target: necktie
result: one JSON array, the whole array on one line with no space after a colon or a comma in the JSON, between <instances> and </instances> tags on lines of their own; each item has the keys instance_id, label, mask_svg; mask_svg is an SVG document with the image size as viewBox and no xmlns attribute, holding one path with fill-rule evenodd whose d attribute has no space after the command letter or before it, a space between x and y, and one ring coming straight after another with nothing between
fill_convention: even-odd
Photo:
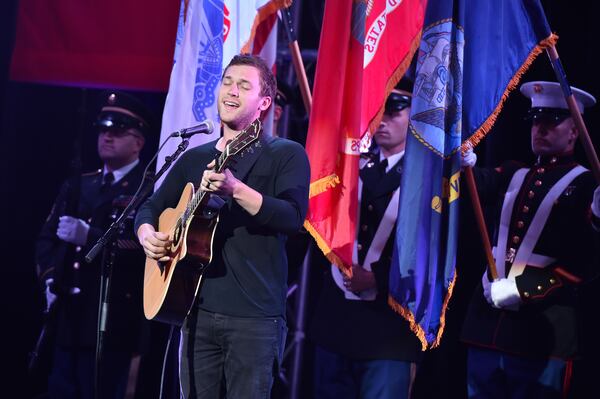
<instances>
[{"instance_id":1,"label":"necktie","mask_svg":"<svg viewBox=\"0 0 600 399\"><path fill-rule=\"evenodd\" d=\"M382 159L384 160L381 160L378 166L379 174L382 176L386 174L386 170L388 165L388 160L386 159Z\"/></svg>"},{"instance_id":2,"label":"necktie","mask_svg":"<svg viewBox=\"0 0 600 399\"><path fill-rule=\"evenodd\" d=\"M111 172L110 172L103 176L103 183L101 188L101 192L105 192L109 190L115 178L114 179L114 174Z\"/></svg>"}]
</instances>

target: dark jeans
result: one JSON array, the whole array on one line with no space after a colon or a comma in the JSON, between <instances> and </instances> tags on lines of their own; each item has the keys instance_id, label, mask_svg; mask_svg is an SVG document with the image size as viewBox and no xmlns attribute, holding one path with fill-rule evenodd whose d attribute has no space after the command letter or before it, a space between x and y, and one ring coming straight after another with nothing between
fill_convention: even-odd
<instances>
[{"instance_id":1,"label":"dark jeans","mask_svg":"<svg viewBox=\"0 0 600 399\"><path fill-rule=\"evenodd\" d=\"M531 359L510 355L502 352L473 347L469 347L468 352L467 377L469 398L477 399L490 398L502 398L525 399L529 398L544 399L561 399L563 395L563 387L569 377L569 362L561 359Z\"/></svg>"},{"instance_id":2,"label":"dark jeans","mask_svg":"<svg viewBox=\"0 0 600 399\"><path fill-rule=\"evenodd\" d=\"M336 353L331 352L317 346L315 354L315 399L408 399L412 379L411 370L412 366L411 362L396 360L355 360Z\"/></svg>"},{"instance_id":3,"label":"dark jeans","mask_svg":"<svg viewBox=\"0 0 600 399\"><path fill-rule=\"evenodd\" d=\"M187 318L181 330L180 361L180 376L182 392L185 398L269 398L274 379L282 357L287 329L284 319L280 317L256 318L233 317L204 311L196 308Z\"/></svg>"}]
</instances>

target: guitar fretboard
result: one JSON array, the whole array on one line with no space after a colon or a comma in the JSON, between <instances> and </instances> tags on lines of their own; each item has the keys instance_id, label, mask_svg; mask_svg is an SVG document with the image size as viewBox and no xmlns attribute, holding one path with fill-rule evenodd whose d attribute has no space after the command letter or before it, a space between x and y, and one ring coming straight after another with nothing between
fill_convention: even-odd
<instances>
[{"instance_id":1,"label":"guitar fretboard","mask_svg":"<svg viewBox=\"0 0 600 399\"><path fill-rule=\"evenodd\" d=\"M215 160L215 171L220 174L227 166L232 157L242 151L258 138L261 128L261 123L259 119L257 119L246 129L241 132L232 140L227 144L224 150ZM193 196L181 217L177 222L176 228L186 225L204 199L207 192L200 190L196 190Z\"/></svg>"}]
</instances>

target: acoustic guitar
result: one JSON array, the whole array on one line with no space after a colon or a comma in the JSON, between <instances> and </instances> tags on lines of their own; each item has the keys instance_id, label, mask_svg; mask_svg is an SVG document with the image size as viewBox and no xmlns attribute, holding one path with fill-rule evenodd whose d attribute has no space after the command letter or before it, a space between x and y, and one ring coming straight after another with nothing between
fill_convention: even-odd
<instances>
[{"instance_id":1,"label":"acoustic guitar","mask_svg":"<svg viewBox=\"0 0 600 399\"><path fill-rule=\"evenodd\" d=\"M199 289L203 272L212 260L212 244L219 217L217 208L212 205L211 194L196 189L193 183L189 182L185 186L176 207L164 209L159 218L158 231L168 234L173 243L169 249L171 260L164 263L146 257L143 292L143 307L146 318L180 326L189 312ZM224 150L215 160L215 171L221 173L232 163L238 161L233 158L258 139L261 128L261 121L257 120L227 144Z\"/></svg>"}]
</instances>

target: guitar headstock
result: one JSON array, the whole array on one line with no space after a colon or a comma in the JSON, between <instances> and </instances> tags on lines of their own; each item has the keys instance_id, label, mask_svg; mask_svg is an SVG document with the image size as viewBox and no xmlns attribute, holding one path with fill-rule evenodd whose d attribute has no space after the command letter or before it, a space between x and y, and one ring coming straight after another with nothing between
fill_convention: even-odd
<instances>
[{"instance_id":1,"label":"guitar headstock","mask_svg":"<svg viewBox=\"0 0 600 399\"><path fill-rule=\"evenodd\" d=\"M228 142L223 152L217 161L215 169L218 171L222 171L230 158L239 153L249 146L258 139L262 126L261 120L257 119L249 125L246 129L241 132L233 139Z\"/></svg>"}]
</instances>

